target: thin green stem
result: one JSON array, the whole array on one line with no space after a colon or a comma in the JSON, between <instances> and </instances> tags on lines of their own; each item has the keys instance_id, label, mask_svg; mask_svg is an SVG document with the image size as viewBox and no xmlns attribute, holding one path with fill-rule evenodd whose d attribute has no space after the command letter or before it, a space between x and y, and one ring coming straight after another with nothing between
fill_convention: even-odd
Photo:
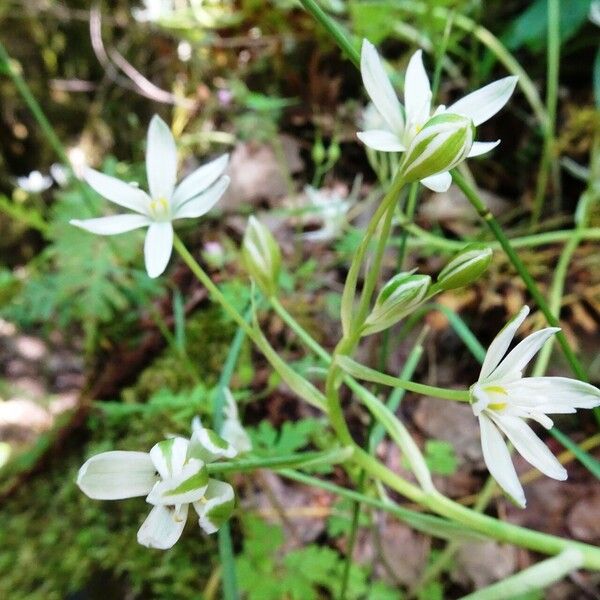
<instances>
[{"instance_id":1,"label":"thin green stem","mask_svg":"<svg viewBox=\"0 0 600 600\"><path fill-rule=\"evenodd\" d=\"M219 473L217 474L254 471L258 469L267 469L276 470L300 467L308 464L312 465L316 463L323 464L334 464L348 458L349 452L344 449L339 448L335 448L331 450L321 451L313 451L268 457L253 457L241 459L235 461L219 462L210 463L205 466L210 474Z\"/></svg>"},{"instance_id":2,"label":"thin green stem","mask_svg":"<svg viewBox=\"0 0 600 600\"><path fill-rule=\"evenodd\" d=\"M454 390L416 383L385 374L361 364L346 356L339 356L335 359L342 369L356 378L388 386L400 388L412 392L445 400L464 402L470 402L470 395L468 390Z\"/></svg>"},{"instance_id":3,"label":"thin green stem","mask_svg":"<svg viewBox=\"0 0 600 600\"><path fill-rule=\"evenodd\" d=\"M305 10L311 14L317 22L319 22L328 32L338 45L345 53L350 60L354 63L356 67L360 67L360 55L358 51L351 42L348 35L339 24L325 13L315 0L299 0Z\"/></svg>"},{"instance_id":4,"label":"thin green stem","mask_svg":"<svg viewBox=\"0 0 600 600\"><path fill-rule=\"evenodd\" d=\"M4 45L0 42L0 73L2 65L5 65L5 70L17 90L38 124L44 136L62 163L69 168L73 175L73 169L65 148L60 139L25 80L10 57ZM75 176L76 183L82 191L84 200L89 209L92 205L88 190L85 184Z\"/></svg>"},{"instance_id":5,"label":"thin green stem","mask_svg":"<svg viewBox=\"0 0 600 600\"><path fill-rule=\"evenodd\" d=\"M546 108L547 118L544 130L544 145L538 173L536 192L534 200L531 224L533 228L537 227L543 208L544 200L547 189L549 176L553 162L553 156L558 90L560 55L560 0L547 0L548 14L547 45L547 75Z\"/></svg>"},{"instance_id":6,"label":"thin green stem","mask_svg":"<svg viewBox=\"0 0 600 600\"><path fill-rule=\"evenodd\" d=\"M510 242L495 218L488 209L477 193L460 173L455 168L452 172L453 179L494 235L526 286L529 292L551 326L559 327L559 323L526 267L514 250ZM556 337L569 364L574 374L583 381L587 381L587 375L579 360L567 340L563 332L559 330Z\"/></svg>"}]
</instances>

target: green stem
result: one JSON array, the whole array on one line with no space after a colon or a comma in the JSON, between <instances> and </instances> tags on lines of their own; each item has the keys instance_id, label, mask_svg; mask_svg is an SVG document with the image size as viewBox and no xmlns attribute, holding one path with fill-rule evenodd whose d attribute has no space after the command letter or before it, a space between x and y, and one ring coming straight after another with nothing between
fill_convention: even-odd
<instances>
[{"instance_id":1,"label":"green stem","mask_svg":"<svg viewBox=\"0 0 600 600\"><path fill-rule=\"evenodd\" d=\"M533 228L537 227L542 211L550 172L553 162L553 152L558 91L559 68L560 58L560 0L547 0L548 14L547 47L547 82L546 103L547 119L544 129L544 145L538 175L536 191L534 200L531 224Z\"/></svg>"},{"instance_id":2,"label":"green stem","mask_svg":"<svg viewBox=\"0 0 600 600\"><path fill-rule=\"evenodd\" d=\"M401 388L405 390L428 396L432 396L441 399L462 402L470 402L470 395L468 390L453 390L412 382L382 373L374 369L365 366L355 361L347 356L339 356L335 359L342 369L356 378L388 386Z\"/></svg>"},{"instance_id":3,"label":"green stem","mask_svg":"<svg viewBox=\"0 0 600 600\"><path fill-rule=\"evenodd\" d=\"M350 60L354 63L356 67L360 67L360 54L349 39L348 35L341 26L324 12L315 0L299 0L305 10L311 14L317 22L319 22L329 33L338 45L345 53Z\"/></svg>"},{"instance_id":4,"label":"green stem","mask_svg":"<svg viewBox=\"0 0 600 600\"><path fill-rule=\"evenodd\" d=\"M44 136L62 163L74 174L69 158L61 141L26 82L11 59L4 45L0 42L0 68L4 63L6 72L17 90L38 124ZM76 183L82 191L84 200L88 208L92 207L91 199L87 187L79 178L75 177Z\"/></svg>"},{"instance_id":5,"label":"green stem","mask_svg":"<svg viewBox=\"0 0 600 600\"><path fill-rule=\"evenodd\" d=\"M275 470L299 467L310 464L334 464L346 459L351 452L340 448L335 448L331 450L306 452L280 456L266 457L255 457L245 458L233 461L208 463L206 466L210 475L216 473L221 474L225 473L254 471L258 469L268 469Z\"/></svg>"},{"instance_id":6,"label":"green stem","mask_svg":"<svg viewBox=\"0 0 600 600\"><path fill-rule=\"evenodd\" d=\"M460 173L455 168L452 172L453 179L494 235L526 286L532 297L546 318L547 322L554 327L560 327L559 323L526 267L514 250L509 240L495 218L488 209L477 193ZM570 346L563 332L558 331L556 337L569 364L574 374L583 381L587 381L587 375L579 360Z\"/></svg>"}]
</instances>

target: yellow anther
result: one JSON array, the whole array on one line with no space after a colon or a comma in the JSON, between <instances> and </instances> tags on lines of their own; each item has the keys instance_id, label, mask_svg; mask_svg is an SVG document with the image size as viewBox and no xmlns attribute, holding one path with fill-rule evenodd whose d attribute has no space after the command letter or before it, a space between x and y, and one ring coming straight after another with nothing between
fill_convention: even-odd
<instances>
[{"instance_id":1,"label":"yellow anther","mask_svg":"<svg viewBox=\"0 0 600 600\"><path fill-rule=\"evenodd\" d=\"M507 403L491 403L487 405L487 408L492 410L499 411L503 410L507 405Z\"/></svg>"},{"instance_id":2,"label":"yellow anther","mask_svg":"<svg viewBox=\"0 0 600 600\"><path fill-rule=\"evenodd\" d=\"M508 395L507 390L500 386L487 386L483 389L487 392L491 393L495 393L504 395Z\"/></svg>"}]
</instances>

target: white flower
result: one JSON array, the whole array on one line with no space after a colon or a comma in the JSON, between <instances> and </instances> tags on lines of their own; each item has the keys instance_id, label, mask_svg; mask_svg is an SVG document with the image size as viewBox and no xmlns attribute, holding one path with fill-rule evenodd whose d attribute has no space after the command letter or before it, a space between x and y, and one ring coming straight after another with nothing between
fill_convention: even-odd
<instances>
[{"instance_id":1,"label":"white flower","mask_svg":"<svg viewBox=\"0 0 600 600\"><path fill-rule=\"evenodd\" d=\"M142 3L145 8L132 8L132 14L138 22L157 22L172 15L174 11L173 0L143 0Z\"/></svg>"},{"instance_id":2,"label":"white flower","mask_svg":"<svg viewBox=\"0 0 600 600\"><path fill-rule=\"evenodd\" d=\"M135 214L124 214L85 220L70 220L71 224L100 235L113 235L148 226L144 249L146 269L150 277L155 278L164 272L172 252L173 236L172 221L177 219L196 218L205 214L217 203L229 184L229 177L222 175L228 163L228 155L224 155L202 166L186 177L176 187L177 155L175 141L169 128L164 121L155 115L149 125L146 155L146 167L150 195L137 187L89 168L83 174L88 184L109 201L132 210Z\"/></svg>"},{"instance_id":3,"label":"white flower","mask_svg":"<svg viewBox=\"0 0 600 600\"><path fill-rule=\"evenodd\" d=\"M311 241L328 241L337 238L343 231L347 224L347 214L351 207L353 202L349 200L345 200L336 193L328 194L322 190L318 190L310 186L305 186L304 191L312 206L314 213L311 211L307 216L307 220L315 218L321 222L321 226L319 229L307 232L302 235L303 239Z\"/></svg>"},{"instance_id":4,"label":"white flower","mask_svg":"<svg viewBox=\"0 0 600 600\"><path fill-rule=\"evenodd\" d=\"M429 80L423 65L421 49L414 53L409 62L405 78L404 108L400 103L374 46L366 38L362 44L361 61L361 71L363 83L370 98L385 123L382 128L358 132L357 136L365 145L376 150L386 152L404 152L410 145L412 140L431 116L447 112L470 118L476 126L488 120L504 106L513 92L518 78L511 76L496 81L466 96L448 107L442 105L433 111L431 106L432 94ZM421 182L434 191L446 191L450 185L451 177L447 171L424 178ZM486 153L499 144L500 140L493 142L474 142L468 156L472 157Z\"/></svg>"},{"instance_id":5,"label":"white flower","mask_svg":"<svg viewBox=\"0 0 600 600\"><path fill-rule=\"evenodd\" d=\"M523 458L547 476L560 480L567 479L567 472L545 445L525 422L527 418L535 420L548 430L554 424L547 414L575 413L577 408L593 408L600 405L600 390L590 384L562 377L523 377L523 370L532 358L559 328L546 328L529 335L504 357L516 332L527 316L529 309L525 306L500 332L492 342L485 357L478 382L471 387L472 409L479 420L484 460L491 474L502 488L523 508L526 503L524 492L511 460L508 448L503 439L502 434L506 436Z\"/></svg>"},{"instance_id":6,"label":"white flower","mask_svg":"<svg viewBox=\"0 0 600 600\"><path fill-rule=\"evenodd\" d=\"M229 388L225 388L224 393L226 402L224 408L225 419L220 432L221 437L225 440L230 443L232 447L236 449L239 454L245 453L252 450L252 443L247 433L244 429L240 421L235 399Z\"/></svg>"},{"instance_id":7,"label":"white flower","mask_svg":"<svg viewBox=\"0 0 600 600\"><path fill-rule=\"evenodd\" d=\"M172 547L180 537L186 522L190 503L196 511L201 528L208 534L214 533L230 517L234 503L234 489L227 483L209 478L205 463L224 458L231 458L236 455L236 450L212 431L199 427L190 440L179 437L170 438L155 445L149 453L121 451L105 452L92 457L82 466L78 474L77 483L83 492L92 499L112 500L143 496L153 507L137 534L138 542L146 547L165 549Z\"/></svg>"},{"instance_id":8,"label":"white flower","mask_svg":"<svg viewBox=\"0 0 600 600\"><path fill-rule=\"evenodd\" d=\"M20 177L17 178L17 183L20 188L27 192L34 194L38 194L48 189L52 186L53 182L52 178L47 175L43 175L39 170L34 170L26 176Z\"/></svg>"}]
</instances>

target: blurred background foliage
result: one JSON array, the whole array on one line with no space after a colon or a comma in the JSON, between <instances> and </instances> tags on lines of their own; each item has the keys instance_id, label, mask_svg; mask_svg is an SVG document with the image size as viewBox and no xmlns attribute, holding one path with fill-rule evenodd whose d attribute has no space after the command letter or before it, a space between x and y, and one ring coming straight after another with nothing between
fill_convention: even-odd
<instances>
[{"instance_id":1,"label":"blurred background foliage","mask_svg":"<svg viewBox=\"0 0 600 600\"><path fill-rule=\"evenodd\" d=\"M99 239L68 225L68 220L102 214L106 202L56 167L60 162L0 63L0 317L18 330L66 348L80 357L84 399L73 411L81 420L59 422L31 443L14 443L0 482L2 523L0 530L0 597L13 599L106 598L179 598L218 597L219 566L215 539L186 532L173 551L156 554L136 544L135 536L145 505L136 499L114 504L91 502L73 486L77 470L86 456L108 449L147 449L169 432L186 434L193 414L211 415L211 394L236 329L177 266L164 281L150 281L143 271L140 234ZM354 137L364 100L359 74L295 0L147 0L146 4L121 0L93 3L71 0L5 0L0 5L0 38L60 137L75 168L86 163L144 186L143 154L146 126L154 112L171 122L186 170L212 155L250 144L268 146L283 180L281 195L294 196L305 183L353 186L358 172L370 186L376 179ZM320 4L358 38L367 36L397 68L396 84L413 49L422 45L434 66L440 39L448 38L439 101L447 101L506 71L472 31L478 24L499 38L518 60L542 93L546 74L547 1L512 0L323 0ZM569 224L580 194L591 185L593 140L597 137L600 70L598 25L589 20L590 1L561 2L561 77L559 127L554 159L561 160L562 193L546 213L542 229ZM234 533L241 587L252 600L334 598L344 556L333 541L348 531L348 509L331 515L328 536L282 555L283 527L249 515L236 522ZM498 120L482 128L481 138L502 137L502 149L483 165L473 160L472 170L485 188L512 200L503 219L517 234L528 231L522 220L534 190L543 134L521 94ZM310 419L278 387L278 382L244 344L233 382L258 446L265 452L316 445L326 434L323 424ZM236 251L241 229L237 216L268 208L276 217L283 210L268 192L248 200L234 198L202 222L183 228L231 299L243 310L249 295ZM287 248L288 270L281 279L284 292L296 294L292 307L304 326L326 342L331 322L322 323L315 314L336 315L340 292L327 273L343 264L359 241L350 227L323 260L305 255L298 243ZM348 598L400 598L366 567L354 565ZM449 443L431 439L425 453L435 473L454 473L457 459ZM524 296L499 257L487 293L503 293L514 303ZM576 257L583 287L598 284L597 250L585 249ZM534 273L542 279L550 274L560 250L551 249L527 257ZM268 322L268 334L298 359L277 318ZM33 171L54 175L47 189L18 182ZM586 299L587 325L595 332L598 304ZM293 140L300 168L293 167L282 133ZM475 308L473 322L485 338L492 334ZM440 586L422 590L423 598L443 597ZM432 223L434 233L457 234L454 228ZM10 396L10 375L5 372L1 396ZM592 207L590 225L600 224L597 201ZM311 371L313 362L296 361L297 369ZM438 250L424 247L421 255L435 259ZM586 317L580 314L576 325L585 329ZM466 368L458 353L456 371ZM487 296L488 308L501 302ZM223 223L219 210L231 216ZM49 387L46 400L58 391Z\"/></svg>"}]
</instances>

